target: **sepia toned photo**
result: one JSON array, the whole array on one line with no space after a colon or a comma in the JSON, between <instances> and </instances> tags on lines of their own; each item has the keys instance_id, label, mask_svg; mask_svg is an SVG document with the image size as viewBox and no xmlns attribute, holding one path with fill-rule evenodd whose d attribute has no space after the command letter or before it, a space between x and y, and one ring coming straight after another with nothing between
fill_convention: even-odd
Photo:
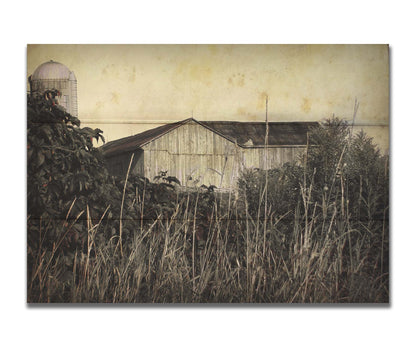
<instances>
[{"instance_id":1,"label":"sepia toned photo","mask_svg":"<svg viewBox=\"0 0 416 347\"><path fill-rule=\"evenodd\" d=\"M223 304L360 303L390 303L389 228L389 45L44 45L28 44L27 50L27 303L219 303Z\"/></svg>"}]
</instances>

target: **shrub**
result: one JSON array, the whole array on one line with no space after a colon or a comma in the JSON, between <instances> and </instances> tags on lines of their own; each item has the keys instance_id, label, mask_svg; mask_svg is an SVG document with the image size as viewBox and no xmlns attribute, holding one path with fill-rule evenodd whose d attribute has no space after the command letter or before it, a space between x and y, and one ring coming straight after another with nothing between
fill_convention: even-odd
<instances>
[{"instance_id":1,"label":"shrub","mask_svg":"<svg viewBox=\"0 0 416 347\"><path fill-rule=\"evenodd\" d=\"M166 211L173 212L176 194L162 184L151 184L144 178L131 175L125 185L125 178L109 177L101 151L93 146L93 139L104 141L101 129L81 128L79 119L72 116L59 106L55 100L57 92L52 90L40 95L29 95L27 101L27 202L28 284L29 288L43 288L42 282L48 275L48 266L52 266L54 260L63 257L67 260L62 271L70 270L76 253L82 252L90 256L92 232L99 238L108 239L116 237L121 246L127 239L132 238L139 227L148 224ZM39 269L43 269L43 278L39 277Z\"/></svg>"},{"instance_id":2,"label":"shrub","mask_svg":"<svg viewBox=\"0 0 416 347\"><path fill-rule=\"evenodd\" d=\"M310 133L308 146L299 164L286 164L280 168L268 171L267 201L269 206L268 217L275 221L279 220L279 228L274 231L283 240L290 241L278 244L289 259L293 251L293 232L300 237L301 243L308 240L308 245L313 242L344 240L342 248L336 250L341 262L351 269L360 267L360 275L369 278L384 278L383 285L388 286L388 281L385 277L389 267L388 234L389 183L388 178L388 158L381 156L377 146L372 143L372 139L362 132L352 135L348 125L345 121L334 118L324 122ZM263 221L265 199L261 198L264 190L266 172L261 170L247 170L239 181L239 187L248 202L252 215L256 213L259 221ZM280 220L281 216L289 217L288 223L281 223L287 219ZM288 216L296 216L294 220Z\"/></svg>"}]
</instances>

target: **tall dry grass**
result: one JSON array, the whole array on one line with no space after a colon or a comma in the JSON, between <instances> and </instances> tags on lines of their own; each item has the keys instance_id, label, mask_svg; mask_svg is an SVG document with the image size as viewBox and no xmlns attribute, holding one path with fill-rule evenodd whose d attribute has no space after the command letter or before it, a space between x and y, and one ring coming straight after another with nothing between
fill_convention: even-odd
<instances>
[{"instance_id":1,"label":"tall dry grass","mask_svg":"<svg viewBox=\"0 0 416 347\"><path fill-rule=\"evenodd\" d=\"M383 263L388 247L388 224L386 220L372 222L358 228L348 212L348 202L343 195L323 196L321 201L311 202L312 182L308 184L305 180L301 188L302 201L292 214L277 216L270 207L263 216L257 211L250 211L247 197L242 192L237 199L233 194L216 194L204 221L197 213L203 196L199 191L193 200L186 194L178 201L175 211L167 217L161 214L151 222L137 218L137 227L131 238L124 240L121 247L120 234L106 238L105 212L99 222L91 220L87 205L84 213L88 231L86 244L71 256L59 251L63 241L71 228L70 220L63 221L64 227L52 250L42 248L42 244L35 250L28 244L28 253L33 260L28 271L28 302L173 303L309 303L388 302L389 294L388 268ZM383 232L382 244L371 244L371 234ZM49 223L41 221L38 228L40 241ZM208 237L200 238L201 232ZM146 204L142 199L138 204Z\"/></svg>"}]
</instances>

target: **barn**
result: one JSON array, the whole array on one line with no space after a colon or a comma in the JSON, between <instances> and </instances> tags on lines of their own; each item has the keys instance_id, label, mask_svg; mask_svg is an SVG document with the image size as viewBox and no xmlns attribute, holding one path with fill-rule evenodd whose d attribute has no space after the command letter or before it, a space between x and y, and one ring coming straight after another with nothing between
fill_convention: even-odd
<instances>
[{"instance_id":1,"label":"barn","mask_svg":"<svg viewBox=\"0 0 416 347\"><path fill-rule=\"evenodd\" d=\"M205 121L189 118L182 121L168 124L131 136L112 141L102 146L103 152L110 174L125 176L133 153L134 155L130 173L147 177L151 180L162 171L167 171L168 176L174 176L180 180L182 186L193 187L203 185L214 185L219 188L234 188L240 171L245 168L253 168L268 169L277 167L286 162L295 161L306 148L308 131L318 123L314 122L268 122L267 147L266 143L266 122Z\"/></svg>"}]
</instances>

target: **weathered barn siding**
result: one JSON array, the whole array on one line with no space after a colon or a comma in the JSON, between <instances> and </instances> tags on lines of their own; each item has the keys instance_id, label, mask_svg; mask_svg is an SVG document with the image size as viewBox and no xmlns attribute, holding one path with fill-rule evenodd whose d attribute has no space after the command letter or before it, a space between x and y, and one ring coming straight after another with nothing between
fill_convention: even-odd
<instances>
[{"instance_id":1,"label":"weathered barn siding","mask_svg":"<svg viewBox=\"0 0 416 347\"><path fill-rule=\"evenodd\" d=\"M177 177L183 185L191 186L204 184L207 185L214 185L218 187L230 187L233 183L238 175L241 149L237 145L199 124L195 122L189 122L177 128L143 146L144 156L144 170L147 177L152 178L160 173L158 172L167 170L169 175ZM188 179L192 176L192 180Z\"/></svg>"},{"instance_id":2,"label":"weathered barn siding","mask_svg":"<svg viewBox=\"0 0 416 347\"><path fill-rule=\"evenodd\" d=\"M287 162L296 162L300 155L305 151L305 147L297 146L299 147L270 147L266 149L261 147L251 148L245 148L243 151L242 166L246 168L251 168L270 169L278 167ZM266 150L267 152L267 159L266 156Z\"/></svg>"}]
</instances>

